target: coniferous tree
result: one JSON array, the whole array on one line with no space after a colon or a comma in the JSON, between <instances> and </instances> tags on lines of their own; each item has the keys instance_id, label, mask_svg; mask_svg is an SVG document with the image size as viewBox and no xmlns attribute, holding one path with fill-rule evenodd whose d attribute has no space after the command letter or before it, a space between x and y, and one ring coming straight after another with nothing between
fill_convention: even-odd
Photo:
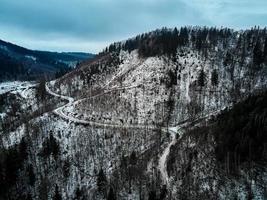
<instances>
[{"instance_id":1,"label":"coniferous tree","mask_svg":"<svg viewBox=\"0 0 267 200\"><path fill-rule=\"evenodd\" d=\"M149 195L148 200L157 200L156 191L153 190L149 192Z\"/></svg>"},{"instance_id":2,"label":"coniferous tree","mask_svg":"<svg viewBox=\"0 0 267 200\"><path fill-rule=\"evenodd\" d=\"M19 145L19 150L20 156L22 160L26 159L28 154L27 149L27 144L25 138L23 137Z\"/></svg>"},{"instance_id":3,"label":"coniferous tree","mask_svg":"<svg viewBox=\"0 0 267 200\"><path fill-rule=\"evenodd\" d=\"M266 65L267 63L267 36L265 39L264 49L263 54L263 58Z\"/></svg>"},{"instance_id":4,"label":"coniferous tree","mask_svg":"<svg viewBox=\"0 0 267 200\"><path fill-rule=\"evenodd\" d=\"M198 84L200 87L204 87L205 85L205 80L206 76L204 71L202 68L201 70L198 77Z\"/></svg>"},{"instance_id":5,"label":"coniferous tree","mask_svg":"<svg viewBox=\"0 0 267 200\"><path fill-rule=\"evenodd\" d=\"M47 137L43 143L43 148L41 152L41 156L45 157L46 158L50 156L51 155L53 155L55 159L56 159L60 152L60 148L59 144L56 139L53 135L51 131L48 139Z\"/></svg>"},{"instance_id":6,"label":"coniferous tree","mask_svg":"<svg viewBox=\"0 0 267 200\"><path fill-rule=\"evenodd\" d=\"M213 86L217 86L218 84L218 73L216 69L215 68L212 72L211 77L211 83Z\"/></svg>"},{"instance_id":7,"label":"coniferous tree","mask_svg":"<svg viewBox=\"0 0 267 200\"><path fill-rule=\"evenodd\" d=\"M41 181L39 185L39 192L38 190L39 195L39 199L42 200L47 200L48 198L48 178L46 177L41 177Z\"/></svg>"},{"instance_id":8,"label":"coniferous tree","mask_svg":"<svg viewBox=\"0 0 267 200\"><path fill-rule=\"evenodd\" d=\"M55 188L55 193L53 199L54 200L62 200L61 193L60 195L59 189L57 184Z\"/></svg>"},{"instance_id":9,"label":"coniferous tree","mask_svg":"<svg viewBox=\"0 0 267 200\"><path fill-rule=\"evenodd\" d=\"M115 195L112 187L111 186L108 194L107 200L116 200L116 196Z\"/></svg>"},{"instance_id":10,"label":"coniferous tree","mask_svg":"<svg viewBox=\"0 0 267 200\"><path fill-rule=\"evenodd\" d=\"M65 160L67 161L64 161L63 168L63 173L65 177L68 177L70 174L70 164L69 160Z\"/></svg>"},{"instance_id":11,"label":"coniferous tree","mask_svg":"<svg viewBox=\"0 0 267 200\"><path fill-rule=\"evenodd\" d=\"M33 170L33 166L31 165L29 165L27 169L28 173L29 183L32 187L33 186L35 182L35 178L36 180L35 175Z\"/></svg>"},{"instance_id":12,"label":"coniferous tree","mask_svg":"<svg viewBox=\"0 0 267 200\"><path fill-rule=\"evenodd\" d=\"M46 92L45 83L46 85L45 79L41 79L37 87L36 92L36 98L40 101L44 101L46 98Z\"/></svg>"},{"instance_id":13,"label":"coniferous tree","mask_svg":"<svg viewBox=\"0 0 267 200\"><path fill-rule=\"evenodd\" d=\"M107 181L106 176L104 173L103 169L101 168L97 176L97 182L98 190L101 192L105 192L106 190Z\"/></svg>"},{"instance_id":14,"label":"coniferous tree","mask_svg":"<svg viewBox=\"0 0 267 200\"><path fill-rule=\"evenodd\" d=\"M183 46L187 45L189 40L189 36L188 32L187 27L181 27L179 36L180 40L179 38L180 44L182 46Z\"/></svg>"},{"instance_id":15,"label":"coniferous tree","mask_svg":"<svg viewBox=\"0 0 267 200\"><path fill-rule=\"evenodd\" d=\"M27 194L26 198L24 199L27 200L33 200L32 196L30 195L32 194Z\"/></svg>"},{"instance_id":16,"label":"coniferous tree","mask_svg":"<svg viewBox=\"0 0 267 200\"><path fill-rule=\"evenodd\" d=\"M161 188L160 193L160 195L159 200L161 200L165 199L166 196L168 191L167 190L166 185L165 185Z\"/></svg>"},{"instance_id":17,"label":"coniferous tree","mask_svg":"<svg viewBox=\"0 0 267 200\"><path fill-rule=\"evenodd\" d=\"M253 51L253 61L254 65L260 65L263 61L263 55L262 53L260 40L257 40L256 44Z\"/></svg>"},{"instance_id":18,"label":"coniferous tree","mask_svg":"<svg viewBox=\"0 0 267 200\"><path fill-rule=\"evenodd\" d=\"M78 188L75 190L75 194L73 200L86 200L86 198L84 194L84 191Z\"/></svg>"},{"instance_id":19,"label":"coniferous tree","mask_svg":"<svg viewBox=\"0 0 267 200\"><path fill-rule=\"evenodd\" d=\"M130 164L132 165L136 165L137 161L137 157L135 151L133 151L130 156Z\"/></svg>"},{"instance_id":20,"label":"coniferous tree","mask_svg":"<svg viewBox=\"0 0 267 200\"><path fill-rule=\"evenodd\" d=\"M53 135L54 134L50 133L50 138L51 152L54 157L57 158L57 156L58 156L60 152L60 148L59 144L56 139Z\"/></svg>"}]
</instances>

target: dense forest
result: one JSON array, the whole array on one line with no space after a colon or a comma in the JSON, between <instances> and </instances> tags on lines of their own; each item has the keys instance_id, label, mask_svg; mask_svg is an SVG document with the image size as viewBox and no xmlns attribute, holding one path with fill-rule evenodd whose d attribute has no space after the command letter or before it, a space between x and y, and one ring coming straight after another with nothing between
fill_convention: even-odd
<instances>
[{"instance_id":1,"label":"dense forest","mask_svg":"<svg viewBox=\"0 0 267 200\"><path fill-rule=\"evenodd\" d=\"M249 30L238 32L228 28L211 28L203 27L205 28L195 27L181 27L179 31L177 28L172 29L164 28L151 32L142 34L135 37L136 38L129 39L124 42L114 43L105 49L103 53L106 52L111 52L123 50L126 50L130 52L137 49L141 57L157 56L164 55L174 56L178 48L191 46L193 48L201 52L205 56L207 56L207 52L216 48L221 40L223 46L220 48L225 48L233 38L233 36L238 38L237 46L243 53L253 51L254 64L259 65L263 63L267 64L267 44L266 29L261 29L256 27ZM229 51L230 60L232 56ZM244 58L246 55L243 55Z\"/></svg>"},{"instance_id":2,"label":"dense forest","mask_svg":"<svg viewBox=\"0 0 267 200\"><path fill-rule=\"evenodd\" d=\"M217 118L217 122L212 126L212 130L217 144L216 149L216 156L218 160L222 163L224 167L228 167L228 171L235 172L244 162L251 164L251 162L258 163L267 163L267 126L266 128L267 120L267 93L265 90L263 93L258 95L250 96L244 101L238 103L231 109L223 111Z\"/></svg>"},{"instance_id":3,"label":"dense forest","mask_svg":"<svg viewBox=\"0 0 267 200\"><path fill-rule=\"evenodd\" d=\"M11 57L0 52L0 65L1 63L0 72L0 80L14 78L15 80L19 79L20 76L27 74L27 71L22 64L15 60L11 58Z\"/></svg>"}]
</instances>

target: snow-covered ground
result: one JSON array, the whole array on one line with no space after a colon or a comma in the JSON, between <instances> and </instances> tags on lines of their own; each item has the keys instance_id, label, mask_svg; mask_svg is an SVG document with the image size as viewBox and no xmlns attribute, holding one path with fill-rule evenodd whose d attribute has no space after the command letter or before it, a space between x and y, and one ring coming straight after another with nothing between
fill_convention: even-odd
<instances>
[{"instance_id":1,"label":"snow-covered ground","mask_svg":"<svg viewBox=\"0 0 267 200\"><path fill-rule=\"evenodd\" d=\"M25 126L24 124L20 126L16 129L16 130L9 133L9 135L4 135L2 139L3 144L5 148L7 148L14 145L19 143L24 135L25 133Z\"/></svg>"},{"instance_id":2,"label":"snow-covered ground","mask_svg":"<svg viewBox=\"0 0 267 200\"><path fill-rule=\"evenodd\" d=\"M112 124L102 123L94 121L85 120L76 118L77 117L73 117L72 113L66 114L65 115L64 109L68 109L68 108L73 106L74 103L78 103L73 101L75 100L71 97L58 94L55 93L51 91L48 84L46 84L46 91L50 94L56 97L60 97L61 99L69 101L68 102L68 103L54 110L54 113L62 118L75 123L88 125L88 124L92 126L99 126L115 128L137 128L150 129L154 129L158 128L154 125L130 125ZM110 92L111 91L126 89L135 87L137 86L128 86L130 87L116 88L118 89L112 88L112 89L105 92L106 93ZM100 95L104 95L103 94L99 94L88 98L93 98ZM77 100L80 101L82 100Z\"/></svg>"},{"instance_id":3,"label":"snow-covered ground","mask_svg":"<svg viewBox=\"0 0 267 200\"><path fill-rule=\"evenodd\" d=\"M169 183L169 177L167 171L167 166L166 161L170 151L170 147L176 143L176 136L175 132L172 132L170 133L171 137L171 141L168 145L164 150L162 155L160 156L159 163L159 170L161 174L162 179L164 184L168 185Z\"/></svg>"},{"instance_id":4,"label":"snow-covered ground","mask_svg":"<svg viewBox=\"0 0 267 200\"><path fill-rule=\"evenodd\" d=\"M31 88L29 87L33 87L37 84L35 82L23 81L25 82L17 81L12 81L8 82L4 82L0 83L0 94L2 94L8 92L14 91L15 92L21 92L23 97L24 97L24 95L23 91L26 89Z\"/></svg>"}]
</instances>

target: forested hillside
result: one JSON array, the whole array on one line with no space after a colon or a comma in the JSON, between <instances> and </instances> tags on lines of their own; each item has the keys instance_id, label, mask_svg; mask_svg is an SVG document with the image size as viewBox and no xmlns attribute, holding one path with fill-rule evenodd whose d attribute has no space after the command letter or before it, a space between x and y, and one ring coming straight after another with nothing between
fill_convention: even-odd
<instances>
[{"instance_id":1,"label":"forested hillside","mask_svg":"<svg viewBox=\"0 0 267 200\"><path fill-rule=\"evenodd\" d=\"M94 58L82 62L74 69L60 78L8 91L0 95L1 136L0 185L0 199L90 199L94 200L109 199L147 199L152 200L175 199L265 199L267 193L266 140L267 40L267 30L256 27L249 30L238 31L226 28L190 27L169 29L165 28L142 34L125 41L113 43Z\"/></svg>"},{"instance_id":2,"label":"forested hillside","mask_svg":"<svg viewBox=\"0 0 267 200\"><path fill-rule=\"evenodd\" d=\"M43 51L30 50L16 45L11 43L0 40L0 81L25 80L35 80L38 78L45 76L48 78L56 78L68 72L73 68L80 62L88 59L93 58L94 54L80 53L76 53L68 52L62 53Z\"/></svg>"}]
</instances>

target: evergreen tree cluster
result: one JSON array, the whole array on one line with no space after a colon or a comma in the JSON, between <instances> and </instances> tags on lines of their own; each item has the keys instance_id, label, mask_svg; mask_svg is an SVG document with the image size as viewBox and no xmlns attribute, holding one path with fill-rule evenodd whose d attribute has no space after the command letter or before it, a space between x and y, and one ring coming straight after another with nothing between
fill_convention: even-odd
<instances>
[{"instance_id":1,"label":"evergreen tree cluster","mask_svg":"<svg viewBox=\"0 0 267 200\"><path fill-rule=\"evenodd\" d=\"M111 52L119 52L120 50L124 50L130 52L134 50L138 50L139 56L142 57L158 56L165 55L174 57L178 49L184 47L191 47L200 52L203 56L208 57L208 52L220 48L234 48L233 52L227 52L224 65L232 64L234 60L232 54L239 58L238 59L240 63L244 64L246 55L252 55L254 65L258 66L262 64L267 64L267 30L256 27L245 31L236 31L227 28L203 27L182 27L178 30L177 28L171 29L164 28L139 35L124 42L118 42L112 44L104 50L104 53ZM236 43L236 47L232 45Z\"/></svg>"},{"instance_id":2,"label":"evergreen tree cluster","mask_svg":"<svg viewBox=\"0 0 267 200\"><path fill-rule=\"evenodd\" d=\"M22 76L23 75L27 74L27 71L22 64L23 63L20 63L9 56L1 52L0 53L0 80L7 80L11 78L16 80L21 78Z\"/></svg>"},{"instance_id":3,"label":"evergreen tree cluster","mask_svg":"<svg viewBox=\"0 0 267 200\"><path fill-rule=\"evenodd\" d=\"M107 179L105 174L102 168L101 168L98 174L97 179L97 183L98 189L100 192L104 192L106 191L107 183Z\"/></svg>"},{"instance_id":4,"label":"evergreen tree cluster","mask_svg":"<svg viewBox=\"0 0 267 200\"><path fill-rule=\"evenodd\" d=\"M230 29L205 28L191 27L181 27L179 31L177 28L171 29L163 28L152 32L146 33L139 35L134 38L130 39L123 43L114 43L105 49L105 52L111 52L123 50L131 51L137 49L141 57L157 56L164 55L175 55L177 48L187 46L191 43L197 50L201 50L208 47L217 45L218 39L224 39L230 37L232 32ZM191 40L189 39L191 35Z\"/></svg>"},{"instance_id":5,"label":"evergreen tree cluster","mask_svg":"<svg viewBox=\"0 0 267 200\"><path fill-rule=\"evenodd\" d=\"M114 52L109 55L104 55L106 56L100 55L103 53L100 53L99 57L104 56L97 61L99 62L94 62L94 60L88 62L88 65L89 63L90 67L86 68L86 73L82 73L81 75L81 79L85 80L85 81L89 86L90 84L90 83L94 81L94 77L98 75L102 75L105 73L110 73L114 65L115 66L116 66L120 64L120 60L119 57L116 52ZM77 68L82 67L85 62L77 66Z\"/></svg>"},{"instance_id":6,"label":"evergreen tree cluster","mask_svg":"<svg viewBox=\"0 0 267 200\"><path fill-rule=\"evenodd\" d=\"M204 87L205 85L206 79L206 75L203 69L202 68L198 76L198 84L200 87Z\"/></svg>"},{"instance_id":7,"label":"evergreen tree cluster","mask_svg":"<svg viewBox=\"0 0 267 200\"><path fill-rule=\"evenodd\" d=\"M45 84L46 85L45 79L41 79L39 82L39 83L36 89L36 94L35 94L38 101L44 101L46 98L46 90L45 86L46 88Z\"/></svg>"},{"instance_id":8,"label":"evergreen tree cluster","mask_svg":"<svg viewBox=\"0 0 267 200\"><path fill-rule=\"evenodd\" d=\"M21 142L17 145L11 147L7 149L2 147L0 149L0 199L9 199L8 197L11 192L12 194L12 188L17 182L19 178L19 170L22 170L24 166L23 164L26 159L27 159L28 153L26 139L22 138ZM33 172L31 172L31 176L33 176Z\"/></svg>"},{"instance_id":9,"label":"evergreen tree cluster","mask_svg":"<svg viewBox=\"0 0 267 200\"><path fill-rule=\"evenodd\" d=\"M0 40L0 46L3 48L0 48L0 81L21 80L35 80L44 75L51 78L58 77L70 71L71 70L68 63L78 62L92 58L95 55L84 53L62 52L62 53L43 51L30 50L2 40Z\"/></svg>"},{"instance_id":10,"label":"evergreen tree cluster","mask_svg":"<svg viewBox=\"0 0 267 200\"><path fill-rule=\"evenodd\" d=\"M41 156L45 158L50 157L48 156L53 155L56 159L60 152L60 146L58 142L54 137L52 133L50 133L49 137L44 141L42 147L43 145L43 148L41 152L40 153Z\"/></svg>"},{"instance_id":11,"label":"evergreen tree cluster","mask_svg":"<svg viewBox=\"0 0 267 200\"><path fill-rule=\"evenodd\" d=\"M59 65L59 68L57 72L55 73L55 77L56 79L61 77L71 71L72 69L73 68L67 66L67 65L64 67L60 67Z\"/></svg>"},{"instance_id":12,"label":"evergreen tree cluster","mask_svg":"<svg viewBox=\"0 0 267 200\"><path fill-rule=\"evenodd\" d=\"M251 96L244 101L236 104L231 110L227 110L218 116L217 122L214 127L213 131L217 145L216 148L216 153L217 159L228 167L232 171L236 170L242 163L249 162L247 163L256 162L267 162L267 126L266 128L267 120L267 91L265 93L253 96Z\"/></svg>"},{"instance_id":13,"label":"evergreen tree cluster","mask_svg":"<svg viewBox=\"0 0 267 200\"><path fill-rule=\"evenodd\" d=\"M98 175L97 173L97 182L98 192L103 195L107 197L105 198L108 200L116 200L116 195L114 191L112 185L108 186L108 183L107 178L102 168L99 171Z\"/></svg>"},{"instance_id":14,"label":"evergreen tree cluster","mask_svg":"<svg viewBox=\"0 0 267 200\"><path fill-rule=\"evenodd\" d=\"M267 38L266 36L264 43L264 47L263 44L262 46L263 42L259 37L257 40L255 46L253 50L253 61L255 65L259 65L263 63L267 64Z\"/></svg>"},{"instance_id":15,"label":"evergreen tree cluster","mask_svg":"<svg viewBox=\"0 0 267 200\"><path fill-rule=\"evenodd\" d=\"M240 63L244 65L245 59L245 58L248 54L252 54L253 64L256 69L258 67L262 64L267 64L267 32L266 28L263 29L259 29L259 27L255 27L250 30L243 31L238 34L237 44L235 50L236 51L231 53L233 54L228 54L228 58L232 58L229 60L236 60L233 58L238 56L241 58Z\"/></svg>"},{"instance_id":16,"label":"evergreen tree cluster","mask_svg":"<svg viewBox=\"0 0 267 200\"><path fill-rule=\"evenodd\" d=\"M54 200L62 200L61 194L59 190L58 185L56 185L55 189L55 193L53 199Z\"/></svg>"},{"instance_id":17,"label":"evergreen tree cluster","mask_svg":"<svg viewBox=\"0 0 267 200\"><path fill-rule=\"evenodd\" d=\"M216 69L214 69L211 74L211 82L212 86L217 86L219 82L219 78L218 73Z\"/></svg>"}]
</instances>

